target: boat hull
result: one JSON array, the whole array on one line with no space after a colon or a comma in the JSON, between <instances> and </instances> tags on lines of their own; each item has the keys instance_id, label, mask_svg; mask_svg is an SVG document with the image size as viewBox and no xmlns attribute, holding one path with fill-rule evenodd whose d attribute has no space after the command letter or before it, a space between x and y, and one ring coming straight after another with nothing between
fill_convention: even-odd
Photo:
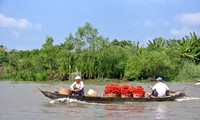
<instances>
[{"instance_id":1,"label":"boat hull","mask_svg":"<svg viewBox=\"0 0 200 120\"><path fill-rule=\"evenodd\" d=\"M80 96L66 95L52 92L48 91L46 91L39 89L43 94L45 96L53 100L55 99L64 98L75 99L81 101L96 103L116 103L133 102L149 102L160 101L158 102L165 101L173 101L178 98L181 97L182 97L186 94L182 91L178 91L174 93L169 96L163 97L162 98L156 97L151 97L135 98L129 98L113 97L101 97L85 96Z\"/></svg>"}]
</instances>

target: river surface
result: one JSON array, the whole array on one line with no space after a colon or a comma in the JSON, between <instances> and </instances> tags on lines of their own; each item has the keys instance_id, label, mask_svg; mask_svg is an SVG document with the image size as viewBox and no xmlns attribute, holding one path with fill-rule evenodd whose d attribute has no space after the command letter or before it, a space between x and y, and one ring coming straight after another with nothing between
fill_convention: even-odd
<instances>
[{"instance_id":1,"label":"river surface","mask_svg":"<svg viewBox=\"0 0 200 120\"><path fill-rule=\"evenodd\" d=\"M57 90L61 87L65 87L69 88L70 84L62 82L63 83L45 83L23 82L0 81L0 120L108 120L131 120L133 119L140 120L200 120L200 86L194 85L195 83L191 82L181 83L167 83L170 88L175 90L177 89L181 89L182 86L186 86L186 90L185 90L187 97L182 98L172 102L136 102L132 103L110 104L106 104L92 103L82 102L74 100L70 100L66 102L59 102L53 101L46 97L38 91L37 87L47 90ZM94 89L99 95L102 95L104 88L106 84L102 83L100 84L85 84L85 93L90 88ZM150 92L149 88L147 88L147 85L152 85L155 83L138 83L130 82L129 85L140 85L144 87L147 92ZM56 101L62 101L61 99Z\"/></svg>"}]
</instances>

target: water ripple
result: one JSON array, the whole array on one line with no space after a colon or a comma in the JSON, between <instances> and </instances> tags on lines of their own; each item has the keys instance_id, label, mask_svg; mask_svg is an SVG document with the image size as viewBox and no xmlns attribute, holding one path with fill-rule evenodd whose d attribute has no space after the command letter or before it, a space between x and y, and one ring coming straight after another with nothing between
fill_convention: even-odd
<instances>
[{"instance_id":1,"label":"water ripple","mask_svg":"<svg viewBox=\"0 0 200 120\"><path fill-rule=\"evenodd\" d=\"M175 100L179 102L186 101L200 101L200 98L198 97L182 97L184 98L179 98Z\"/></svg>"}]
</instances>

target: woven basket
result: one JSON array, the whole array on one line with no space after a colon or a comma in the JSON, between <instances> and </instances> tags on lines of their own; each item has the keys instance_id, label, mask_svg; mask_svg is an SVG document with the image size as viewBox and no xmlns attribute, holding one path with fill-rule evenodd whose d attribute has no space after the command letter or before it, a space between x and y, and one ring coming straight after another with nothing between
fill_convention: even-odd
<instances>
[{"instance_id":1,"label":"woven basket","mask_svg":"<svg viewBox=\"0 0 200 120\"><path fill-rule=\"evenodd\" d=\"M121 98L129 98L134 97L130 94L127 94L125 95L121 94Z\"/></svg>"},{"instance_id":2,"label":"woven basket","mask_svg":"<svg viewBox=\"0 0 200 120\"><path fill-rule=\"evenodd\" d=\"M144 96L144 94L133 94L133 97L136 98L143 98Z\"/></svg>"},{"instance_id":3,"label":"woven basket","mask_svg":"<svg viewBox=\"0 0 200 120\"><path fill-rule=\"evenodd\" d=\"M65 88L60 88L59 93L60 94L68 95L69 94L67 89Z\"/></svg>"},{"instance_id":4,"label":"woven basket","mask_svg":"<svg viewBox=\"0 0 200 120\"><path fill-rule=\"evenodd\" d=\"M105 94L105 97L119 97L119 95L117 94Z\"/></svg>"}]
</instances>

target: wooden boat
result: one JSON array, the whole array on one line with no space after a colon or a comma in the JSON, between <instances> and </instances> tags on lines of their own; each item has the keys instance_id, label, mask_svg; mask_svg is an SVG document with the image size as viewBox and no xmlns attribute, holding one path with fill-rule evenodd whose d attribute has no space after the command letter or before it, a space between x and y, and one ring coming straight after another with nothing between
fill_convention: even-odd
<instances>
[{"instance_id":1,"label":"wooden boat","mask_svg":"<svg viewBox=\"0 0 200 120\"><path fill-rule=\"evenodd\" d=\"M74 99L81 101L96 103L116 103L133 102L147 102L160 101L158 102L163 101L173 101L178 98L183 97L185 94L183 90L178 90L172 93L170 93L170 95L165 97L159 98L161 97L150 97L134 98L133 97L131 98L112 97L104 97L96 96L98 97L88 96L82 96L66 95L57 93L49 91L44 91L46 90L39 89L42 93L45 96L53 100L61 98L65 98Z\"/></svg>"}]
</instances>

